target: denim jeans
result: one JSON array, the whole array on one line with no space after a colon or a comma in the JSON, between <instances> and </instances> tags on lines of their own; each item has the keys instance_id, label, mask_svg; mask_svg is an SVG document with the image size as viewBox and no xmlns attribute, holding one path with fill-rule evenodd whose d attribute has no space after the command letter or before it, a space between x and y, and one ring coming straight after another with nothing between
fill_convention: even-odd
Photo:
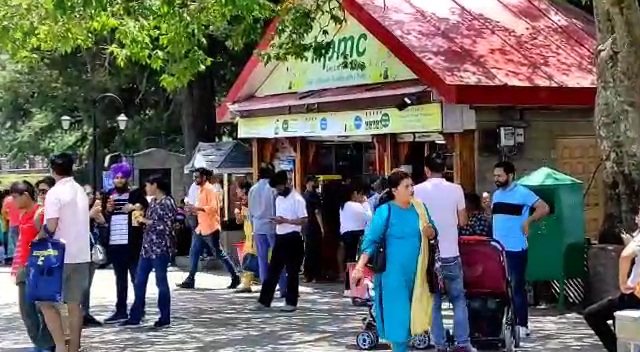
<instances>
[{"instance_id":1,"label":"denim jeans","mask_svg":"<svg viewBox=\"0 0 640 352\"><path fill-rule=\"evenodd\" d=\"M82 309L85 317L90 316L90 296L91 288L94 276L97 266L98 265L92 262L93 263L90 263L89 274L89 283L88 287L83 296L83 298L81 304Z\"/></svg>"},{"instance_id":2,"label":"denim jeans","mask_svg":"<svg viewBox=\"0 0 640 352\"><path fill-rule=\"evenodd\" d=\"M274 232L274 234L254 234L254 239L256 247L258 257L259 267L259 272L260 282L263 283L266 279L268 271L269 257L269 251L273 249L275 245L275 240L276 236ZM280 291L281 296L285 296L287 284L286 283L286 271L282 271L281 275L279 279L278 284Z\"/></svg>"},{"instance_id":3,"label":"denim jeans","mask_svg":"<svg viewBox=\"0 0 640 352\"><path fill-rule=\"evenodd\" d=\"M133 285L136 279L137 261L131 257L130 249L128 245L112 245L108 247L107 252L108 258L112 265L116 279L116 314L123 315L127 315L127 310L128 284L129 278Z\"/></svg>"},{"instance_id":4,"label":"denim jeans","mask_svg":"<svg viewBox=\"0 0 640 352\"><path fill-rule=\"evenodd\" d=\"M522 251L506 251L506 259L508 271L508 275L511 281L514 301L514 309L516 317L516 322L518 326L528 327L528 302L526 288L526 273L528 257L528 252L526 249Z\"/></svg>"},{"instance_id":5,"label":"denim jeans","mask_svg":"<svg viewBox=\"0 0 640 352\"><path fill-rule=\"evenodd\" d=\"M202 235L194 233L192 237L192 241L190 251L190 255L191 265L187 280L195 281L195 276L197 272L201 254L206 246L210 248L215 255L217 259L221 261L232 278L238 276L235 267L221 246L220 241L220 231L218 230L208 235Z\"/></svg>"},{"instance_id":6,"label":"denim jeans","mask_svg":"<svg viewBox=\"0 0 640 352\"><path fill-rule=\"evenodd\" d=\"M470 341L469 335L470 331L468 317L467 303L463 283L463 272L460 257L452 257L450 258L441 258L441 265L442 275L448 299L453 306L453 334L457 346L470 346ZM443 322L442 311L442 293L436 292L434 295L433 320L431 333L436 347L441 348L446 347L446 335Z\"/></svg>"},{"instance_id":7,"label":"denim jeans","mask_svg":"<svg viewBox=\"0 0 640 352\"><path fill-rule=\"evenodd\" d=\"M6 259L13 258L18 241L19 233L19 227L17 226L10 226L7 233L7 247L5 255Z\"/></svg>"},{"instance_id":8,"label":"denim jeans","mask_svg":"<svg viewBox=\"0 0 640 352\"><path fill-rule=\"evenodd\" d=\"M155 272L155 279L158 292L158 301L157 303L160 314L159 321L164 322L170 322L170 311L171 301L170 292L167 275L167 271L171 258L169 254L164 254L154 258L140 258L137 270L137 274L136 281L134 285L135 299L130 311L129 320L133 322L139 323L144 315L146 299L146 293L149 276L152 270Z\"/></svg>"}]
</instances>

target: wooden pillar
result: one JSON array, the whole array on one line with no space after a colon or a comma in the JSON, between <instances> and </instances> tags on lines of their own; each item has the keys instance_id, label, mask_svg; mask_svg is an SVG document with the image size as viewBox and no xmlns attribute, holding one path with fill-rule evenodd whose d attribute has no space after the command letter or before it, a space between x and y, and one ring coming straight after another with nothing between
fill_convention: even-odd
<instances>
[{"instance_id":1,"label":"wooden pillar","mask_svg":"<svg viewBox=\"0 0 640 352\"><path fill-rule=\"evenodd\" d=\"M384 175L389 175L394 167L392 160L393 160L393 150L392 146L393 140L391 135L389 134L388 134L384 136L385 138L385 162Z\"/></svg>"},{"instance_id":2,"label":"wooden pillar","mask_svg":"<svg viewBox=\"0 0 640 352\"><path fill-rule=\"evenodd\" d=\"M307 169L305 161L308 157L306 150L306 141L302 138L298 137L291 141L296 154L295 157L295 166L294 173L295 177L294 184L294 188L300 192L304 192L304 179L306 176L306 171Z\"/></svg>"},{"instance_id":3,"label":"wooden pillar","mask_svg":"<svg viewBox=\"0 0 640 352\"><path fill-rule=\"evenodd\" d=\"M252 163L252 171L253 177L251 181L255 183L258 179L258 173L261 161L260 159L259 146L259 140L257 139L252 139L251 141Z\"/></svg>"},{"instance_id":4,"label":"wooden pillar","mask_svg":"<svg viewBox=\"0 0 640 352\"><path fill-rule=\"evenodd\" d=\"M446 135L445 138L448 148L453 152L454 170L454 181L462 186L465 192L474 192L475 190L476 167L475 158L475 131L464 131L464 132Z\"/></svg>"}]
</instances>

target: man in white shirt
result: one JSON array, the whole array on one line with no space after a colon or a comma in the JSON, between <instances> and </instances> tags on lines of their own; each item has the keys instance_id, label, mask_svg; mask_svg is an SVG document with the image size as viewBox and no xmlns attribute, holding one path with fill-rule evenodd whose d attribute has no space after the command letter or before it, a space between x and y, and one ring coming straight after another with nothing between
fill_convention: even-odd
<instances>
[{"instance_id":1,"label":"man in white shirt","mask_svg":"<svg viewBox=\"0 0 640 352\"><path fill-rule=\"evenodd\" d=\"M414 197L426 204L438 232L438 243L440 254L442 277L447 290L446 294L453 306L454 316L454 336L456 344L455 351L474 351L470 343L467 304L463 285L462 266L459 255L458 240L458 227L466 225L467 221L464 193L460 185L446 181L443 176L446 166L446 157L440 153L433 153L425 158L425 165L426 181L414 187ZM442 296L440 292L436 292L434 298L432 335L437 352L447 351L446 336L443 324L442 311Z\"/></svg>"},{"instance_id":2,"label":"man in white shirt","mask_svg":"<svg viewBox=\"0 0 640 352\"><path fill-rule=\"evenodd\" d=\"M285 304L280 310L286 312L294 312L297 308L299 289L299 274L304 256L304 243L301 232L303 226L307 221L306 203L301 195L290 187L287 172L281 169L270 179L270 186L276 189L278 195L275 201L275 216L272 221L276 224L276 230L275 242L268 267L266 279L263 283L257 308L261 309L270 307L281 272L285 268L287 273L286 284Z\"/></svg>"},{"instance_id":3,"label":"man in white shirt","mask_svg":"<svg viewBox=\"0 0 640 352\"><path fill-rule=\"evenodd\" d=\"M45 232L66 243L64 266L63 283L63 301L67 304L69 319L70 340L68 348L68 352L77 352L80 347L83 314L80 306L83 296L89 285L90 257L90 242L89 235L90 231L88 198L82 186L73 179L73 171L74 159L70 153L61 153L51 157L50 166L56 184L49 190L45 199L44 214L46 225ZM54 302L42 302L41 307L48 328L54 339L57 352L67 351L61 316Z\"/></svg>"}]
</instances>

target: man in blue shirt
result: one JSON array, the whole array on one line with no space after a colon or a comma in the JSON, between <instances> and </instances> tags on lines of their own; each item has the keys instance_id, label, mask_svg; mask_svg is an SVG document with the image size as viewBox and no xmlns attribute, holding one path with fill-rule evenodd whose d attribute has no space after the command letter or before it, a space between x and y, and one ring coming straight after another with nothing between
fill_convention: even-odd
<instances>
[{"instance_id":1,"label":"man in blue shirt","mask_svg":"<svg viewBox=\"0 0 640 352\"><path fill-rule=\"evenodd\" d=\"M526 272L528 256L527 241L530 223L541 219L549 213L549 206L533 192L526 187L514 182L515 176L515 166L511 162L503 161L497 163L494 167L494 182L498 188L493 195L492 202L493 232L494 237L505 247L508 273L512 284L517 325L521 336L529 336L528 321L528 306L526 288Z\"/></svg>"}]
</instances>

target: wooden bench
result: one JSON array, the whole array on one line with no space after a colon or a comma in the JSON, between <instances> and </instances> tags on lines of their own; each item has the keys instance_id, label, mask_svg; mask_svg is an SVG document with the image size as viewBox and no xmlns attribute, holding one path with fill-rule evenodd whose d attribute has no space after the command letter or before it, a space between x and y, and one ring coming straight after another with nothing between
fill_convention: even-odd
<instances>
[{"instance_id":1,"label":"wooden bench","mask_svg":"<svg viewBox=\"0 0 640 352\"><path fill-rule=\"evenodd\" d=\"M615 312L615 326L617 338L617 348L618 352L640 352L640 310L627 310L623 311Z\"/></svg>"}]
</instances>

